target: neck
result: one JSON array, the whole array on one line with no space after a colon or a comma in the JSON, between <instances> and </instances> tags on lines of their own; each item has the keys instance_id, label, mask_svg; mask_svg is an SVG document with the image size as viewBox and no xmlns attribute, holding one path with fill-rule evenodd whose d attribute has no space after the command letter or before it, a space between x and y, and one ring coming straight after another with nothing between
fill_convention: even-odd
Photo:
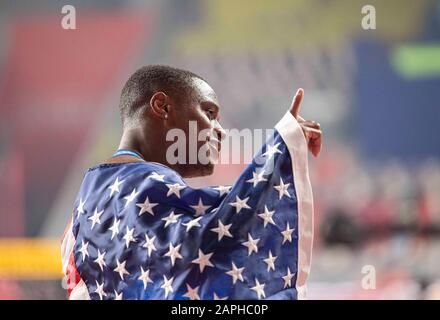
<instances>
[{"instance_id":1,"label":"neck","mask_svg":"<svg viewBox=\"0 0 440 320\"><path fill-rule=\"evenodd\" d=\"M157 130L145 130L141 127L134 127L132 128L124 129L119 146L119 149L127 149L135 151L141 154L145 161L160 163L171 168L184 177L190 177L187 171L187 166L178 164L172 165L166 161L166 145L157 140L162 136L159 128L154 128ZM154 138L152 140L150 132L155 132Z\"/></svg>"},{"instance_id":2,"label":"neck","mask_svg":"<svg viewBox=\"0 0 440 320\"><path fill-rule=\"evenodd\" d=\"M153 156L159 154L151 149L153 145L148 142L145 136L144 131L140 128L131 128L129 129L125 129L122 135L121 140L119 145L119 149L127 149L135 151L141 154L143 158L147 161L160 162L160 160Z\"/></svg>"}]
</instances>

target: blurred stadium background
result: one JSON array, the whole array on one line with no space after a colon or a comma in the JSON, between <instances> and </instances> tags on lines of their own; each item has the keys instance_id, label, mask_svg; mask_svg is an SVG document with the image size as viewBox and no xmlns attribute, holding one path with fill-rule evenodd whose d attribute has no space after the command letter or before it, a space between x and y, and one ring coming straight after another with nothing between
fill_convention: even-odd
<instances>
[{"instance_id":1,"label":"blurred stadium background","mask_svg":"<svg viewBox=\"0 0 440 320\"><path fill-rule=\"evenodd\" d=\"M223 106L223 127L228 128L271 128L284 113L298 86L305 89L304 116L320 121L325 134L324 147L321 158L310 160L316 207L315 224L315 245L309 291L310 299L440 299L440 1L436 0L374 0L214 1L191 0L131 1L114 0L62 1L0 1L0 299L65 299L59 253L60 239L72 210L73 201L85 170L90 166L109 157L118 145L120 130L117 105L120 91L127 77L139 66L154 63L167 64L192 70L207 79L216 91ZM214 176L194 183L218 184L231 183L241 170L241 166L219 167ZM374 5L377 13L377 30L361 29L361 7L367 4ZM75 5L77 30L63 30L61 9L64 4ZM376 267L376 290L363 290L361 284L365 264Z\"/></svg>"}]
</instances>

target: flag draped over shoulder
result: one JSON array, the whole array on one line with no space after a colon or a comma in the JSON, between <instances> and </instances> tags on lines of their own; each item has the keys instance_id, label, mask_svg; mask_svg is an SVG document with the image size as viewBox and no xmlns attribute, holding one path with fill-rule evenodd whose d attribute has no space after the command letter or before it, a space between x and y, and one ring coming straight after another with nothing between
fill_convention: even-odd
<instances>
[{"instance_id":1,"label":"flag draped over shoulder","mask_svg":"<svg viewBox=\"0 0 440 320\"><path fill-rule=\"evenodd\" d=\"M66 275L69 299L305 299L305 285L310 269L313 232L313 203L307 165L307 145L301 128L290 113L286 113L262 149L231 187L190 188L176 172L165 166L149 162L106 164L93 167L86 172L76 200L72 219L66 230L62 244L63 271Z\"/></svg>"}]
</instances>

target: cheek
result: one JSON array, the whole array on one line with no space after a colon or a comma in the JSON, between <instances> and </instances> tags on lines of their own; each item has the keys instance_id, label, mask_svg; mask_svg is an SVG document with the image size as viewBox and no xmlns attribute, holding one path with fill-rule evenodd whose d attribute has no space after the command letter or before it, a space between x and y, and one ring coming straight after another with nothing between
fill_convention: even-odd
<instances>
[{"instance_id":1,"label":"cheek","mask_svg":"<svg viewBox=\"0 0 440 320\"><path fill-rule=\"evenodd\" d=\"M169 130L176 129L180 129L184 131L186 134L188 131L188 122L187 115L183 114L181 115L175 115L172 117L172 121L167 121L167 129Z\"/></svg>"},{"instance_id":2,"label":"cheek","mask_svg":"<svg viewBox=\"0 0 440 320\"><path fill-rule=\"evenodd\" d=\"M193 109L188 115L186 122L185 127L189 129L190 127L190 123L191 121L191 126L193 130L188 130L193 134L197 134L196 138L203 140L202 143L206 141L207 135L210 136L212 135L215 127L213 122L208 118L203 110L196 109L196 110Z\"/></svg>"},{"instance_id":3,"label":"cheek","mask_svg":"<svg viewBox=\"0 0 440 320\"><path fill-rule=\"evenodd\" d=\"M195 122L197 124L197 128L199 132L203 130L211 130L214 128L213 123L213 122L209 120L207 116L202 112L197 112L191 120Z\"/></svg>"},{"instance_id":4,"label":"cheek","mask_svg":"<svg viewBox=\"0 0 440 320\"><path fill-rule=\"evenodd\" d=\"M200 124L198 129L200 138L204 141L211 139L215 137L215 133L214 128L215 128L212 121L205 121Z\"/></svg>"}]
</instances>

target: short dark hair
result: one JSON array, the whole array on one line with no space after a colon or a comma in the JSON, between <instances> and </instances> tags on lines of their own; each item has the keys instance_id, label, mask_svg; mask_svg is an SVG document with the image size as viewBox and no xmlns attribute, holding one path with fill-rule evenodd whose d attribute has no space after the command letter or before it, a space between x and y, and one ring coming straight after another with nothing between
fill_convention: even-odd
<instances>
[{"instance_id":1,"label":"short dark hair","mask_svg":"<svg viewBox=\"0 0 440 320\"><path fill-rule=\"evenodd\" d=\"M205 80L193 72L164 65L148 65L140 68L132 74L123 87L121 94L119 108L123 127L127 121L139 115L143 107L147 106L154 93L162 91L180 103L189 101L193 90L193 78Z\"/></svg>"}]
</instances>

